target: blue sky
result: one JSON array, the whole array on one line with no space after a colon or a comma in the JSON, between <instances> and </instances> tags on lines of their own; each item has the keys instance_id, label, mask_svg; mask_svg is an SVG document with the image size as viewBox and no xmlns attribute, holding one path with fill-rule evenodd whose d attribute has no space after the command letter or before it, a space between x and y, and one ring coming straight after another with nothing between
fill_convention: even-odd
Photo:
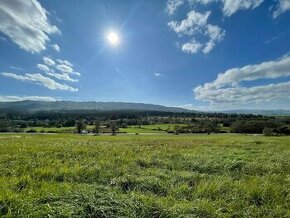
<instances>
[{"instance_id":1,"label":"blue sky","mask_svg":"<svg viewBox=\"0 0 290 218\"><path fill-rule=\"evenodd\" d=\"M146 0L141 1L117 0L96 1L90 0L46 0L1 0L0 9L0 101L10 101L30 99L39 100L106 101L141 102L184 107L201 110L216 110L250 108L257 109L290 109L290 54L290 0L165 0ZM108 39L109 34L115 34L116 44Z\"/></svg>"}]
</instances>

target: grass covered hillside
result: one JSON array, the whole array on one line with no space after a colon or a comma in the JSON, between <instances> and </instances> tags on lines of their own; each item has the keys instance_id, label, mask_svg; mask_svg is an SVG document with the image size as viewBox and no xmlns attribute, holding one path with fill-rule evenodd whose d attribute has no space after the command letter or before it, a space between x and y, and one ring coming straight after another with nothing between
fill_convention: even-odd
<instances>
[{"instance_id":1,"label":"grass covered hillside","mask_svg":"<svg viewBox=\"0 0 290 218\"><path fill-rule=\"evenodd\" d=\"M59 134L52 135L14 134L1 134L0 142L0 217L7 217L290 217L290 137L267 137L261 136L228 134L218 135L163 135L137 136L133 135L121 136L87 136Z\"/></svg>"}]
</instances>

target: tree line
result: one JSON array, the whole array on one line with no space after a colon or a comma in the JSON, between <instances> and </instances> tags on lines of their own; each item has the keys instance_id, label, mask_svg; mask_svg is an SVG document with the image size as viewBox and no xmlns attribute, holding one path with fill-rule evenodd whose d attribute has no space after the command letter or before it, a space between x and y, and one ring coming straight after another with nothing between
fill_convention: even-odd
<instances>
[{"instance_id":1,"label":"tree line","mask_svg":"<svg viewBox=\"0 0 290 218\"><path fill-rule=\"evenodd\" d=\"M86 125L95 125L93 133L98 134L102 132L110 132L115 134L119 128L126 128L131 125L136 125L138 126L152 124L174 124L174 130L171 129L165 130L169 133L221 133L225 132L242 133L249 133L269 135L290 135L290 116L267 116L248 114L235 114L213 113L178 113L151 111L117 111L111 112L89 111L71 111L69 112L48 112L26 113L15 112L7 113L0 113L0 132L20 132L29 127L54 127L58 128L67 127L75 127L75 131L79 133L86 130Z\"/></svg>"}]
</instances>

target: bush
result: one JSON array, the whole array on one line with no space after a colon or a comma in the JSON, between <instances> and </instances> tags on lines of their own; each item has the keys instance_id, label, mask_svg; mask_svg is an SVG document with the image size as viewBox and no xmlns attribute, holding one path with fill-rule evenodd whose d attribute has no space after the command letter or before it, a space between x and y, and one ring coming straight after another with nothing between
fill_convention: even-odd
<instances>
[{"instance_id":1,"label":"bush","mask_svg":"<svg viewBox=\"0 0 290 218\"><path fill-rule=\"evenodd\" d=\"M30 130L25 131L28 133L34 133L38 132L34 129L30 129Z\"/></svg>"},{"instance_id":2,"label":"bush","mask_svg":"<svg viewBox=\"0 0 290 218\"><path fill-rule=\"evenodd\" d=\"M266 136L270 136L274 135L274 129L270 128L264 128L263 131L263 135Z\"/></svg>"}]
</instances>

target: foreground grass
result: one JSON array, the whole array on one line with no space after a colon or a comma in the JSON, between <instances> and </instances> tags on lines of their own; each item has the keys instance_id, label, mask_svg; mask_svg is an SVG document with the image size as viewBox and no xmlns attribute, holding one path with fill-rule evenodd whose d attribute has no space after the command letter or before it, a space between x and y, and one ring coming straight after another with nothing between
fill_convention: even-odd
<instances>
[{"instance_id":1,"label":"foreground grass","mask_svg":"<svg viewBox=\"0 0 290 218\"><path fill-rule=\"evenodd\" d=\"M71 134L51 135L31 135L27 134L11 135L7 134L0 137L0 216L13 217L190 217L290 217L290 137L272 137L237 135L199 135L177 136L167 135L145 136L80 136Z\"/></svg>"}]
</instances>

